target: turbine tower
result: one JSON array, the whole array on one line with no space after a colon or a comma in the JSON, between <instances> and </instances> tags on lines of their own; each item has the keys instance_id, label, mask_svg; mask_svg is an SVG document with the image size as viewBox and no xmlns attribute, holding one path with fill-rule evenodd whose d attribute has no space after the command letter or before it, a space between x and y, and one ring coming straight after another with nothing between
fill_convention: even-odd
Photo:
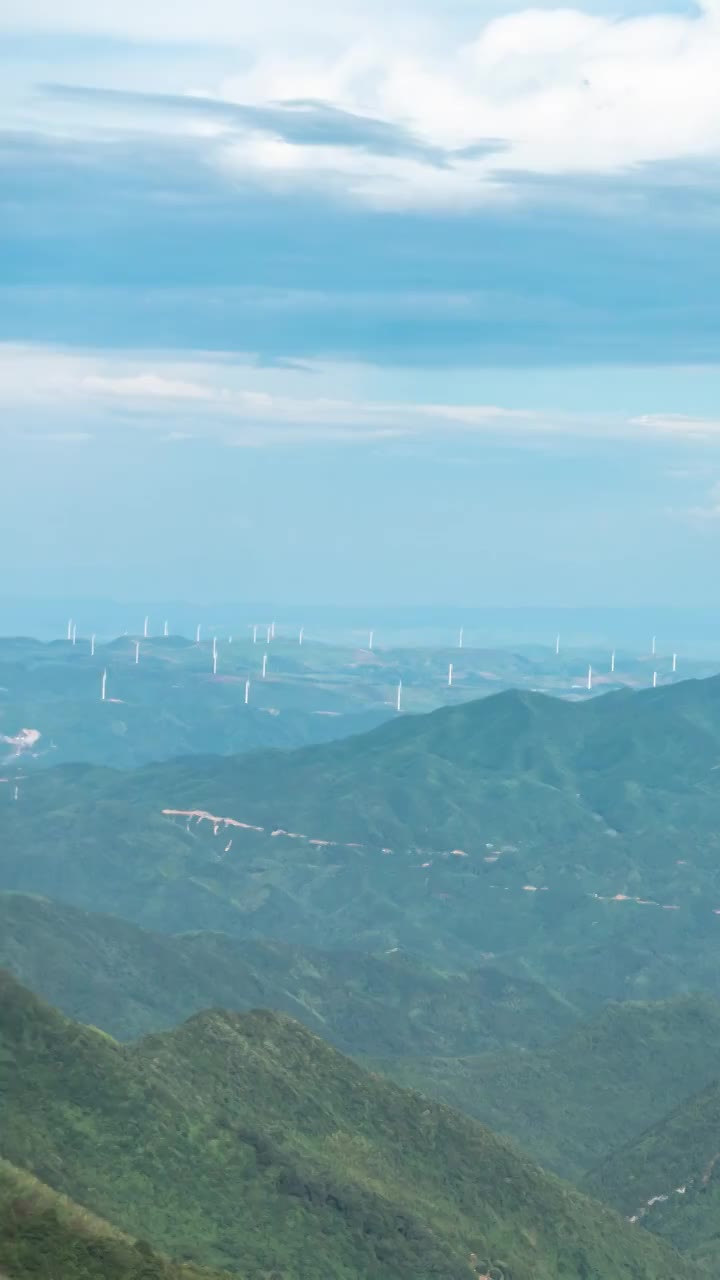
<instances>
[{"instance_id":1,"label":"turbine tower","mask_svg":"<svg viewBox=\"0 0 720 1280\"><path fill-rule=\"evenodd\" d=\"M611 673L615 673L615 663L616 655L614 649L611 656Z\"/></svg>"},{"instance_id":2,"label":"turbine tower","mask_svg":"<svg viewBox=\"0 0 720 1280\"><path fill-rule=\"evenodd\" d=\"M397 698L396 707L398 712L402 711L401 710L402 696L402 680L401 678L398 685L397 694Z\"/></svg>"},{"instance_id":3,"label":"turbine tower","mask_svg":"<svg viewBox=\"0 0 720 1280\"><path fill-rule=\"evenodd\" d=\"M371 652L373 650L374 638L374 630L370 630L369 634L368 647Z\"/></svg>"},{"instance_id":4,"label":"turbine tower","mask_svg":"<svg viewBox=\"0 0 720 1280\"><path fill-rule=\"evenodd\" d=\"M652 656L656 656L656 636L653 634L651 648L651 652Z\"/></svg>"},{"instance_id":5,"label":"turbine tower","mask_svg":"<svg viewBox=\"0 0 720 1280\"><path fill-rule=\"evenodd\" d=\"M91 657L94 657L95 652L96 637L94 633L91 637Z\"/></svg>"},{"instance_id":6,"label":"turbine tower","mask_svg":"<svg viewBox=\"0 0 720 1280\"><path fill-rule=\"evenodd\" d=\"M676 674L677 668L677 654L673 652L672 659L672 672Z\"/></svg>"},{"instance_id":7,"label":"turbine tower","mask_svg":"<svg viewBox=\"0 0 720 1280\"><path fill-rule=\"evenodd\" d=\"M559 655L560 649L560 636L559 632L556 636L555 648L555 652L556 656Z\"/></svg>"},{"instance_id":8,"label":"turbine tower","mask_svg":"<svg viewBox=\"0 0 720 1280\"><path fill-rule=\"evenodd\" d=\"M588 669L587 683L587 687L588 691L591 691L593 686L592 683L592 666L589 666Z\"/></svg>"},{"instance_id":9,"label":"turbine tower","mask_svg":"<svg viewBox=\"0 0 720 1280\"><path fill-rule=\"evenodd\" d=\"M73 623L72 632L72 645L75 646L77 639L77 625Z\"/></svg>"},{"instance_id":10,"label":"turbine tower","mask_svg":"<svg viewBox=\"0 0 720 1280\"><path fill-rule=\"evenodd\" d=\"M453 664L450 662L448 672L448 687L452 687L453 681Z\"/></svg>"},{"instance_id":11,"label":"turbine tower","mask_svg":"<svg viewBox=\"0 0 720 1280\"><path fill-rule=\"evenodd\" d=\"M101 684L101 699L103 702L106 701L107 674L106 668L103 672Z\"/></svg>"},{"instance_id":12,"label":"turbine tower","mask_svg":"<svg viewBox=\"0 0 720 1280\"><path fill-rule=\"evenodd\" d=\"M298 642L301 647L303 645L304 635L304 627L300 627Z\"/></svg>"},{"instance_id":13,"label":"turbine tower","mask_svg":"<svg viewBox=\"0 0 720 1280\"><path fill-rule=\"evenodd\" d=\"M164 623L164 624L163 634L166 639L169 635L169 625L167 619Z\"/></svg>"},{"instance_id":14,"label":"turbine tower","mask_svg":"<svg viewBox=\"0 0 720 1280\"><path fill-rule=\"evenodd\" d=\"M72 640L73 626L73 620L69 618L67 626L67 639L69 642Z\"/></svg>"},{"instance_id":15,"label":"turbine tower","mask_svg":"<svg viewBox=\"0 0 720 1280\"><path fill-rule=\"evenodd\" d=\"M262 679L265 680L266 678L267 666L268 656L266 652L263 656L262 671Z\"/></svg>"},{"instance_id":16,"label":"turbine tower","mask_svg":"<svg viewBox=\"0 0 720 1280\"><path fill-rule=\"evenodd\" d=\"M253 644L257 644L258 629L258 625L254 625L253 628Z\"/></svg>"},{"instance_id":17,"label":"turbine tower","mask_svg":"<svg viewBox=\"0 0 720 1280\"><path fill-rule=\"evenodd\" d=\"M248 679L245 683L245 696L244 700L246 707L249 703L250 689L250 680Z\"/></svg>"},{"instance_id":18,"label":"turbine tower","mask_svg":"<svg viewBox=\"0 0 720 1280\"><path fill-rule=\"evenodd\" d=\"M198 622L196 630L196 643L200 643L201 631L201 624Z\"/></svg>"},{"instance_id":19,"label":"turbine tower","mask_svg":"<svg viewBox=\"0 0 720 1280\"><path fill-rule=\"evenodd\" d=\"M149 618L147 615L144 619L143 634L144 638L147 640L149 632Z\"/></svg>"},{"instance_id":20,"label":"turbine tower","mask_svg":"<svg viewBox=\"0 0 720 1280\"><path fill-rule=\"evenodd\" d=\"M135 645L135 664L138 665L139 663L140 646L140 642L136 640Z\"/></svg>"},{"instance_id":21,"label":"turbine tower","mask_svg":"<svg viewBox=\"0 0 720 1280\"><path fill-rule=\"evenodd\" d=\"M657 687L657 671L653 671L653 682L652 687L655 688Z\"/></svg>"},{"instance_id":22,"label":"turbine tower","mask_svg":"<svg viewBox=\"0 0 720 1280\"><path fill-rule=\"evenodd\" d=\"M461 650L464 645L464 627L460 627L459 636L458 646Z\"/></svg>"}]
</instances>

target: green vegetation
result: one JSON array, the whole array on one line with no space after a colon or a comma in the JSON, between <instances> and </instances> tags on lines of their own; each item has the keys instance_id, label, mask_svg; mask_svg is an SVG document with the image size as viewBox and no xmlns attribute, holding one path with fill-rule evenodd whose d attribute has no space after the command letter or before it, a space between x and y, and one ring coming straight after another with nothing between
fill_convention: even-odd
<instances>
[{"instance_id":1,"label":"green vegetation","mask_svg":"<svg viewBox=\"0 0 720 1280\"><path fill-rule=\"evenodd\" d=\"M508 976L488 965L470 974L443 973L404 953L372 955L349 951L322 951L274 942L242 941L219 934L199 934L174 937L151 933L111 916L99 916L37 897L0 892L0 964L72 1018L100 1027L122 1040L172 1026L203 1008L220 1007L238 1010L265 1007L287 1012L347 1052L372 1055L474 1053L516 1044L535 1045L559 1036L577 1020L579 1010L537 983Z\"/></svg>"},{"instance_id":2,"label":"green vegetation","mask_svg":"<svg viewBox=\"0 0 720 1280\"><path fill-rule=\"evenodd\" d=\"M612 1007L546 1049L512 1050L475 1057L383 1060L379 1067L400 1083L420 1090L479 1119L495 1131L510 1136L545 1167L573 1180L645 1129L715 1078L720 1050L720 1004L706 997L685 997L658 1004L629 1003Z\"/></svg>"},{"instance_id":3,"label":"green vegetation","mask_svg":"<svg viewBox=\"0 0 720 1280\"><path fill-rule=\"evenodd\" d=\"M221 1280L220 1276L203 1268L173 1265L154 1250L147 1242L130 1240L119 1231L66 1198L52 1191L26 1172L0 1159L0 1274L10 1280L214 1280Z\"/></svg>"},{"instance_id":4,"label":"green vegetation","mask_svg":"<svg viewBox=\"0 0 720 1280\"><path fill-rule=\"evenodd\" d=\"M461 1280L492 1268L514 1280L691 1280L697 1271L659 1241L541 1171L477 1123L367 1073L282 1014L199 1014L178 1029L123 1047L103 1034L68 1021L5 975L0 980L0 1093L3 1103L0 1149L3 1157L128 1232L186 1262L225 1267L252 1280L270 1276L286 1280Z\"/></svg>"},{"instance_id":5,"label":"green vegetation","mask_svg":"<svg viewBox=\"0 0 720 1280\"><path fill-rule=\"evenodd\" d=\"M674 1243L707 1268L709 1275L717 1276L720 1263L720 1082L715 1082L672 1110L635 1140L616 1151L588 1175L583 1184L590 1192L617 1206L627 1215L639 1215L643 1224ZM663 1197L651 1206L648 1202L656 1197Z\"/></svg>"},{"instance_id":6,"label":"green vegetation","mask_svg":"<svg viewBox=\"0 0 720 1280\"><path fill-rule=\"evenodd\" d=\"M720 919L711 912L720 902L720 836L716 820L720 781L720 678L636 694L620 693L578 704L513 691L420 717L401 718L366 735L292 752L273 752L235 758L193 757L123 773L80 765L48 770L22 780L16 803L10 786L0 787L1 888L48 895L166 932L210 931L304 946L386 952L395 947L422 956L438 969L460 971L487 963L545 984L575 1004L606 999L659 999L693 989L717 990L716 942ZM265 828L264 833L194 824L162 816L165 808L206 810ZM353 846L316 846L269 834L279 828ZM660 906L601 900L593 895L648 899Z\"/></svg>"}]
</instances>

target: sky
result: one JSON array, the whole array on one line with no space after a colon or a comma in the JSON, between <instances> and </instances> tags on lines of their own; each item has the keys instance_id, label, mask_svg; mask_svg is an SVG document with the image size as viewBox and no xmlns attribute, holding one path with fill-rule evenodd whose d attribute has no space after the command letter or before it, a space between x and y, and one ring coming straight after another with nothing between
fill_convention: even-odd
<instances>
[{"instance_id":1,"label":"sky","mask_svg":"<svg viewBox=\"0 0 720 1280\"><path fill-rule=\"evenodd\" d=\"M589 0L580 8L497 0L312 0L123 0L27 0L0 8L0 119L0 516L4 591L14 596L276 601L280 604L714 605L720 517L720 0L694 6L669 0Z\"/></svg>"}]
</instances>

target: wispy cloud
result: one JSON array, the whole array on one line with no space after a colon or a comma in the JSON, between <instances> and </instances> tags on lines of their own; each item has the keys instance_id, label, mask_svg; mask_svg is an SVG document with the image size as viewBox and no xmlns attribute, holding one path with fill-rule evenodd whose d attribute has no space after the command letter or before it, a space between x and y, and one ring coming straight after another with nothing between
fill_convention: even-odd
<instances>
[{"instance_id":1,"label":"wispy cloud","mask_svg":"<svg viewBox=\"0 0 720 1280\"><path fill-rule=\"evenodd\" d=\"M330 441L437 440L476 436L510 440L517 446L566 440L682 441L687 444L720 444L720 421L673 414L653 414L630 417L615 413L574 413L518 407L508 404L377 399L362 392L366 374L361 367L336 369L331 365L314 364L303 370L258 367L250 356L214 358L197 352L180 363L174 353L87 352L0 345L0 404L13 412L7 415L10 432L42 430L68 439L68 420L76 424L72 439L139 431L154 434L169 442L199 439L230 446L267 446L288 443L321 443ZM355 386L354 396L336 394L337 385Z\"/></svg>"},{"instance_id":2,"label":"wispy cloud","mask_svg":"<svg viewBox=\"0 0 720 1280\"><path fill-rule=\"evenodd\" d=\"M220 127L273 137L295 146L358 150L382 156L411 158L436 166L445 166L454 159L477 159L503 151L504 143L497 139L477 139L471 144L452 151L424 142L402 124L342 109L320 100L300 99L263 104L249 104L192 93L177 95L56 84L43 86L44 94L59 102L80 104L87 108L118 108L127 115L141 113L146 122L148 113L178 115L188 120L211 121Z\"/></svg>"}]
</instances>

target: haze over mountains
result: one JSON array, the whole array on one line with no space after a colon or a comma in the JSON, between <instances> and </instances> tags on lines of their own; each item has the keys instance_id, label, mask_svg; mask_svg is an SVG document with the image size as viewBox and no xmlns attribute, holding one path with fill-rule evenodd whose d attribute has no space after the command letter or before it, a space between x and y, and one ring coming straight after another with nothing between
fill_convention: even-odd
<instances>
[{"instance_id":1,"label":"haze over mountains","mask_svg":"<svg viewBox=\"0 0 720 1280\"><path fill-rule=\"evenodd\" d=\"M45 643L25 638L0 638L0 759L12 756L22 731L31 728L38 738L21 751L28 769L81 760L124 768L186 754L231 754L275 747L290 748L365 732L396 715L398 687L402 679L402 711L416 714L478 698L511 687L542 690L574 699L611 688L651 686L655 668L662 683L678 680L671 656L619 649L613 665L609 648L594 641L574 649L526 643L510 650L491 645L458 647L458 637L445 634L442 644L410 643L403 635L395 646L356 632L339 641L319 642L296 631L266 640L266 629L256 629L258 644L244 627L239 635L202 635L200 642L180 635L161 636L125 635L104 643L87 635ZM679 669L683 676L707 676L718 669L714 658L682 656ZM588 663L593 664L593 690L587 691ZM104 671L106 700L101 700Z\"/></svg>"},{"instance_id":2,"label":"haze over mountains","mask_svg":"<svg viewBox=\"0 0 720 1280\"><path fill-rule=\"evenodd\" d=\"M0 1262L12 1280L29 1280L50 1239L91 1279L87 1238L113 1236L109 1275L135 1277L132 1239L149 1239L148 1273L175 1280L177 1264L228 1270L243 1280L385 1280L491 1274L492 1280L665 1280L713 1274L716 1212L712 1192L714 1105L720 1023L717 941L720 913L720 682L718 678L573 702L516 690L386 723L368 733L294 750L186 756L121 772L92 761L32 770L22 753L6 762L0 793L0 965L7 970L0 999L6 1120L0 1134L6 1193L0 1200ZM624 1225L597 1202L606 1201L627 1217L681 1178L690 1189ZM25 1087L44 1100L30 1127ZM644 1228L666 1236L687 1258L666 1252ZM76 1227L86 1208L113 1225ZM591 1191L596 1203L575 1195L554 1172ZM150 683L146 714L155 714L159 686ZM26 1195L16 1189L31 1174L41 1184ZM62 1208L57 1192L83 1208Z\"/></svg>"},{"instance_id":3,"label":"haze over mountains","mask_svg":"<svg viewBox=\"0 0 720 1280\"><path fill-rule=\"evenodd\" d=\"M720 921L720 837L716 822L720 773L720 677L636 694L624 692L578 704L515 691L420 717L401 718L368 734L291 753L258 753L237 758L193 757L121 773L82 764L22 777L15 801L12 782L0 787L1 888L41 894L168 932L208 930L321 947L338 946L377 951L401 946L454 970L489 959L573 996L659 998L693 988L716 990L715 941Z\"/></svg>"}]
</instances>

